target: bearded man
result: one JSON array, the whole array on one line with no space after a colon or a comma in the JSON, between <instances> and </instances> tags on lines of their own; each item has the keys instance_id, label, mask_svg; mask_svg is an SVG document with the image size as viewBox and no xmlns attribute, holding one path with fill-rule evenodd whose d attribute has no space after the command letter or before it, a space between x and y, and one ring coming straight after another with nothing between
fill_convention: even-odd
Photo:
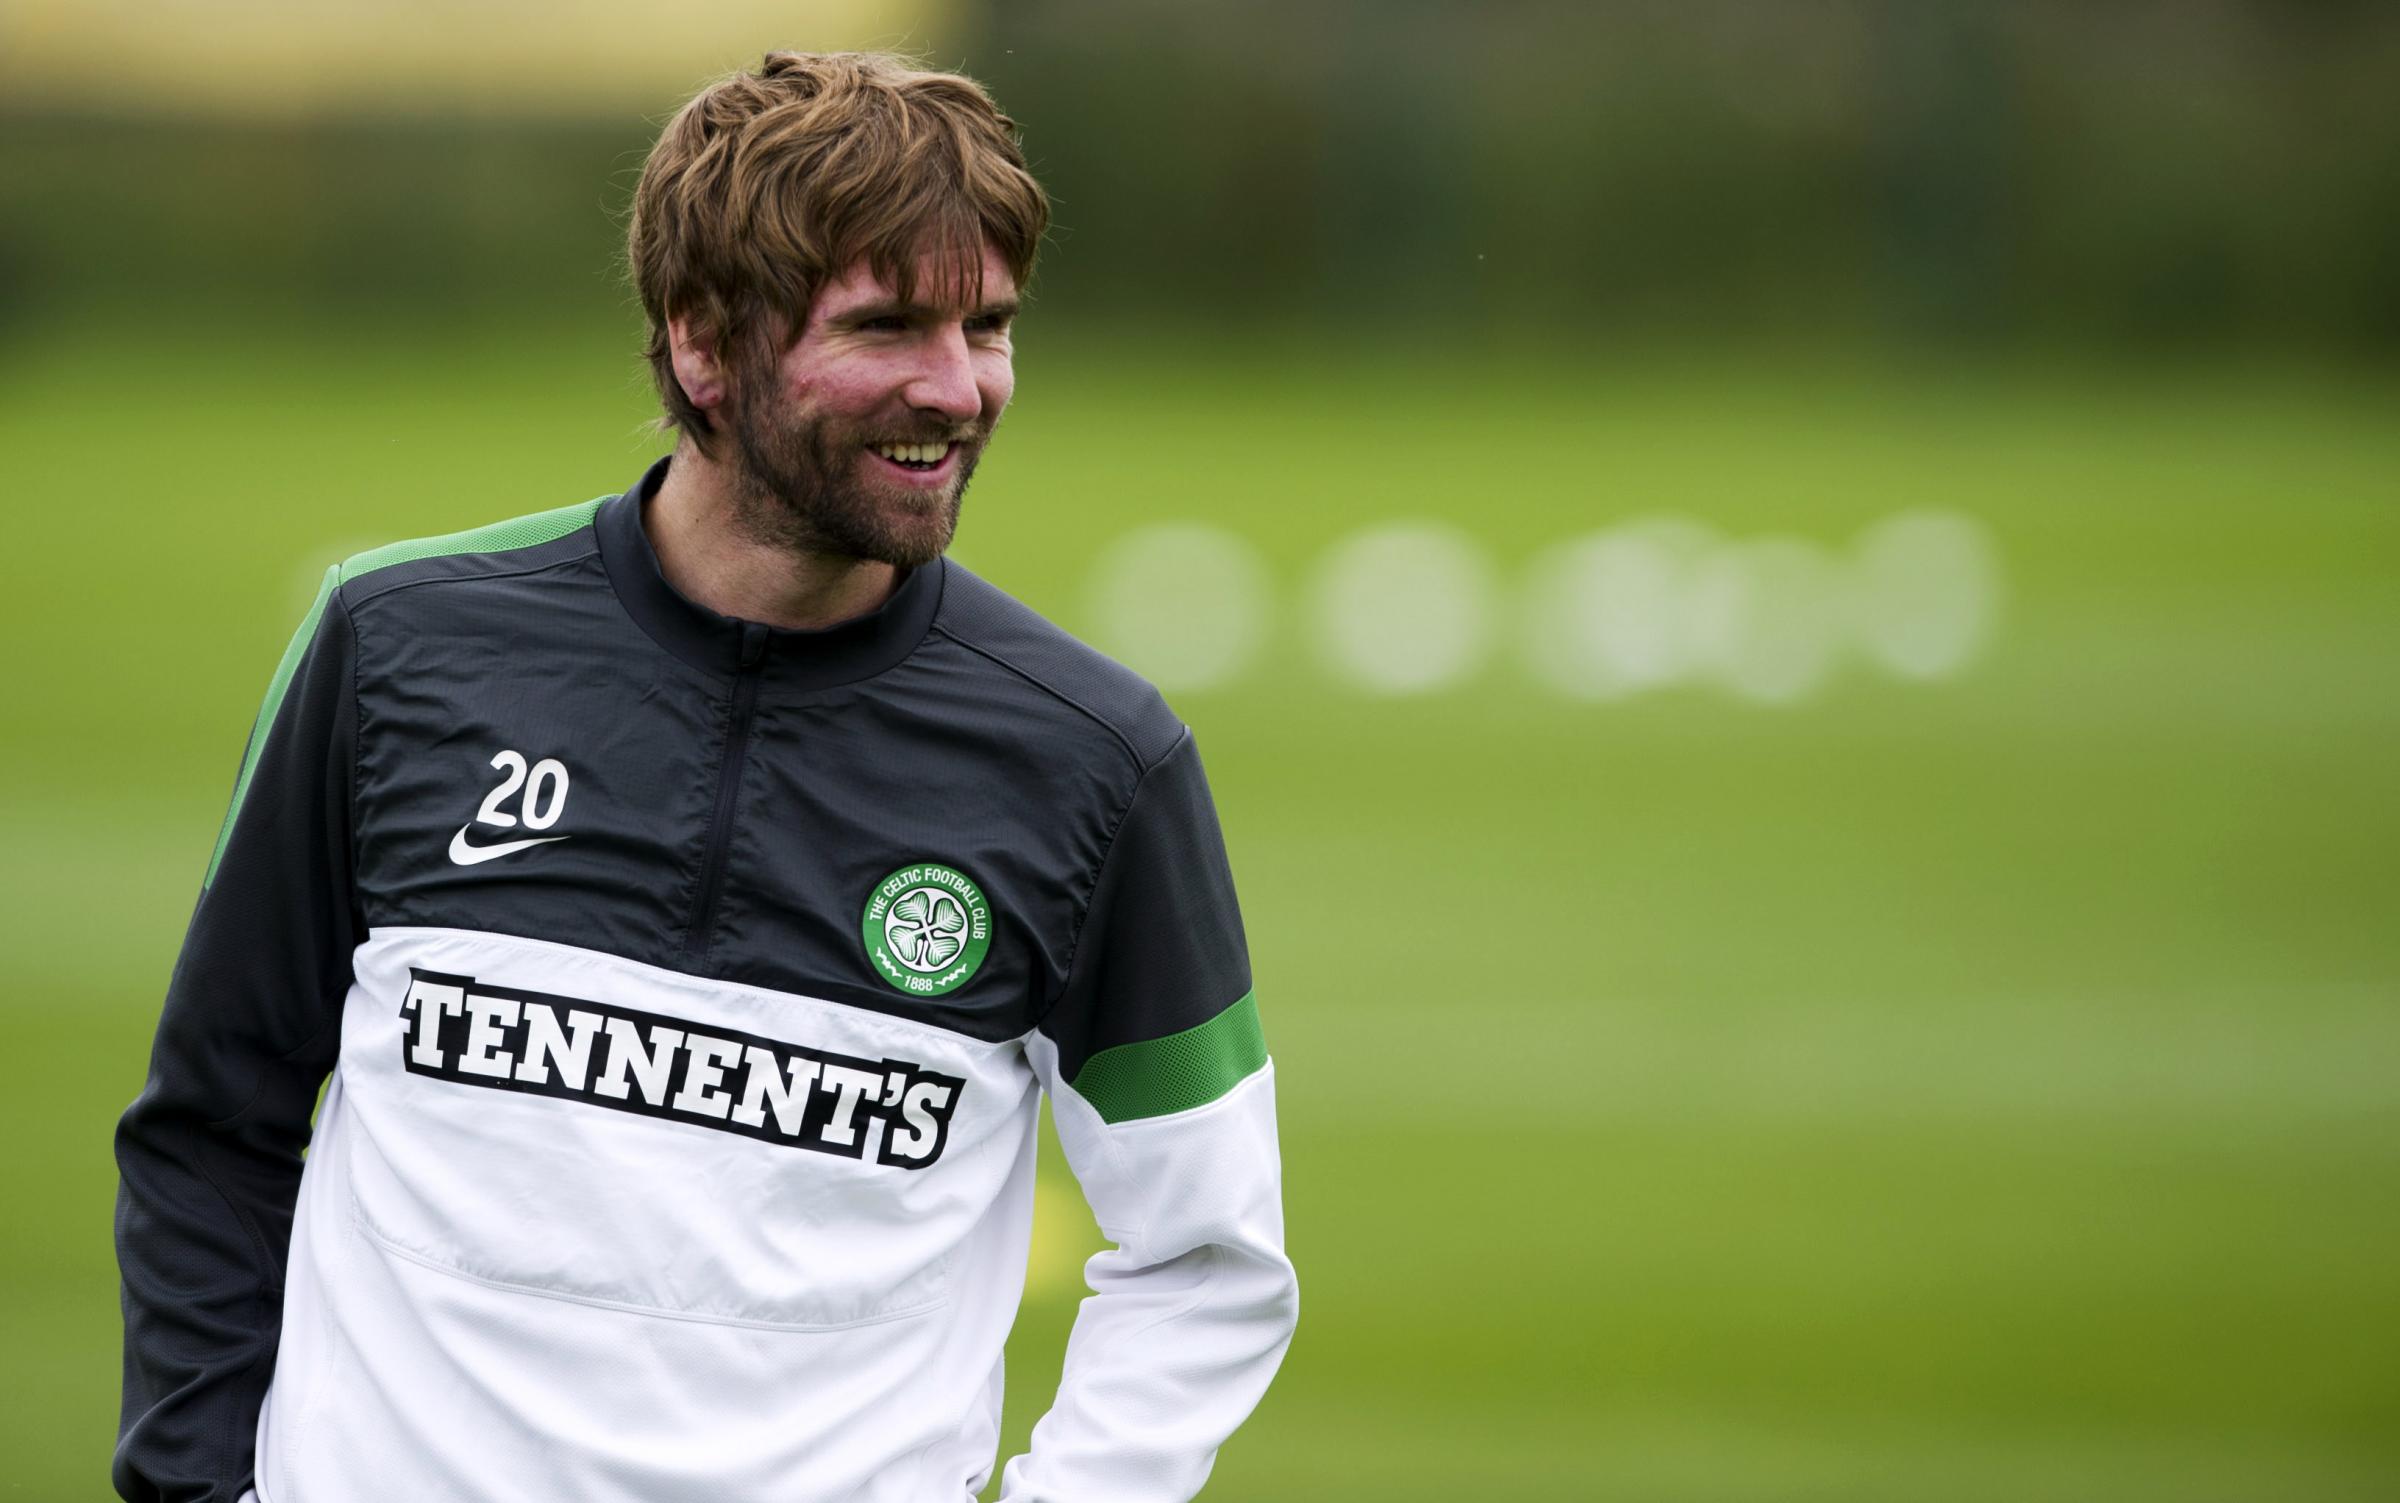
<instances>
[{"instance_id":1,"label":"bearded man","mask_svg":"<svg viewBox=\"0 0 2400 1503\"><path fill-rule=\"evenodd\" d=\"M147 1085L118 1128L127 1387L113 1480L124 1499L210 1503L967 1501L997 1459L1003 1348L1024 1280L1041 1096L1111 1249L1095 1257L1055 1402L1003 1477L1003 1499L1071 1503L1188 1499L1274 1375L1297 1315L1282 1229L1273 1091L1228 864L1192 735L1147 684L945 558L969 479L1013 391L1010 332L1049 212L1008 121L974 82L879 55L778 55L694 98L664 131L639 185L628 250L674 448L625 493L363 553L333 568L272 678L164 1005Z\"/></svg>"}]
</instances>

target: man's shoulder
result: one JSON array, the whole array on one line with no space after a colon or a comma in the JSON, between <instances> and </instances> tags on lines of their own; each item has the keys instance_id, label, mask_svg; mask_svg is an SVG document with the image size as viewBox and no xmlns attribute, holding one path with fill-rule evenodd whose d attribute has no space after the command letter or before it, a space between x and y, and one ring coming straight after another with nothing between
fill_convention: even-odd
<instances>
[{"instance_id":1,"label":"man's shoulder","mask_svg":"<svg viewBox=\"0 0 2400 1503\"><path fill-rule=\"evenodd\" d=\"M943 561L947 576L932 630L989 664L1004 680L1016 684L1029 699L1049 705L1057 713L1096 723L1120 742L1139 769L1146 769L1168 753L1184 735L1185 727L1157 689L1138 673L1085 643L1001 589L952 560Z\"/></svg>"},{"instance_id":2,"label":"man's shoulder","mask_svg":"<svg viewBox=\"0 0 2400 1503\"><path fill-rule=\"evenodd\" d=\"M592 522L601 505L611 497L605 497L512 517L456 532L396 541L352 555L335 567L335 582L350 609L410 585L440 580L510 578L593 552Z\"/></svg>"}]
</instances>

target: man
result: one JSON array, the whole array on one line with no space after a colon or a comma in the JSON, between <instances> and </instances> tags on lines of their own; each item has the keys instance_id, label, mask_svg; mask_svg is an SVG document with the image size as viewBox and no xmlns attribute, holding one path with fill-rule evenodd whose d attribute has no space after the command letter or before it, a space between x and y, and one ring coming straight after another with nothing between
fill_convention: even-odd
<instances>
[{"instance_id":1,"label":"man","mask_svg":"<svg viewBox=\"0 0 2400 1503\"><path fill-rule=\"evenodd\" d=\"M1040 1091L1104 1233L1055 1401L1002 1488L1022 1503L1188 1499L1274 1373L1297 1310L1282 1238L1272 1089L1229 872L1192 737L1147 685L944 558L969 476L1011 394L1010 324L1048 214L1005 119L974 83L873 56L779 55L695 98L665 130L639 185L629 251L676 447L623 495L362 554L333 569L271 682L166 1000L148 1082L117 1136L128 1377L114 1480L126 1499L349 1503L503 1500L966 1500L988 1479L998 1436L1002 1351L1024 1275Z\"/></svg>"}]
</instances>

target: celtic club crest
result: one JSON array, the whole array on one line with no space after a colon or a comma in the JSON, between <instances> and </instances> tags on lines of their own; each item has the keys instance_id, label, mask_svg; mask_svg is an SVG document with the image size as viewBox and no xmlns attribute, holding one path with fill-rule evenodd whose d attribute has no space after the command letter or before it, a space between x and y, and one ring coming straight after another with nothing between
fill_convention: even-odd
<instances>
[{"instance_id":1,"label":"celtic club crest","mask_svg":"<svg viewBox=\"0 0 2400 1503\"><path fill-rule=\"evenodd\" d=\"M966 982L980 966L989 947L992 923L991 909L981 889L963 873L946 865L928 862L903 867L876 884L862 918L862 942L877 973L887 984L905 993L926 996L945 994Z\"/></svg>"}]
</instances>

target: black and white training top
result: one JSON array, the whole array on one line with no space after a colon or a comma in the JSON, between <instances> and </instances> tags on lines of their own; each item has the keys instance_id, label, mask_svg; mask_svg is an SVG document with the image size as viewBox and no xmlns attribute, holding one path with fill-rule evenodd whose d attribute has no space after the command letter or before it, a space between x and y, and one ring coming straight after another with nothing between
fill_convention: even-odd
<instances>
[{"instance_id":1,"label":"black and white training top","mask_svg":"<svg viewBox=\"0 0 2400 1503\"><path fill-rule=\"evenodd\" d=\"M1192 736L1148 685L949 561L912 570L878 612L820 632L785 631L715 615L665 583L643 527L665 460L629 494L362 554L334 568L271 681L166 999L147 1083L117 1131L127 1384L113 1480L123 1497L203 1503L669 1503L966 1503L989 1477L998 1441L1002 1355L1027 1268L1039 1092L1111 1249L1095 1257L1056 1400L1003 1484L1020 1503L1188 1500L1279 1364L1296 1318L1296 1282L1283 1248L1273 1087L1223 844Z\"/></svg>"}]
</instances>

